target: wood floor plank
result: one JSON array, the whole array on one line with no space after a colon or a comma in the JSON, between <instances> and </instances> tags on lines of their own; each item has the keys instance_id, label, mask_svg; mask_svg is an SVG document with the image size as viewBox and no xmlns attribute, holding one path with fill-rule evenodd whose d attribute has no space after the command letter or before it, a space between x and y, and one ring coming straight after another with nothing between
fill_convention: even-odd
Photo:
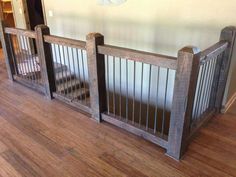
<instances>
[{"instance_id":1,"label":"wood floor plank","mask_svg":"<svg viewBox=\"0 0 236 177\"><path fill-rule=\"evenodd\" d=\"M5 159L0 156L0 168L1 166L0 171L0 175L4 177L24 177L14 169Z\"/></svg>"},{"instance_id":2,"label":"wood floor plank","mask_svg":"<svg viewBox=\"0 0 236 177\"><path fill-rule=\"evenodd\" d=\"M6 68L0 52L0 168L0 177L22 177L110 177L117 176L128 177L145 176L158 177L236 177L236 114L232 111L227 114L218 116L209 122L207 126L203 128L190 145L186 154L180 162L175 161L166 156L164 149L107 123L103 123L99 124L89 119L89 117L56 100L48 100L42 95L19 84L10 82L7 78ZM236 110L236 104L233 104L231 110Z\"/></svg>"}]
</instances>

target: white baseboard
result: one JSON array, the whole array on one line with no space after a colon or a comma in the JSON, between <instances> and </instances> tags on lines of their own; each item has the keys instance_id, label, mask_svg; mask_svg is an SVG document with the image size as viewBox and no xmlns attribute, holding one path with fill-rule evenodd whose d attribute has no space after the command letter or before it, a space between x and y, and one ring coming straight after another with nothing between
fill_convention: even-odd
<instances>
[{"instance_id":1,"label":"white baseboard","mask_svg":"<svg viewBox=\"0 0 236 177\"><path fill-rule=\"evenodd\" d=\"M222 113L226 113L233 103L235 102L236 98L236 91L226 104L222 107L221 112Z\"/></svg>"}]
</instances>

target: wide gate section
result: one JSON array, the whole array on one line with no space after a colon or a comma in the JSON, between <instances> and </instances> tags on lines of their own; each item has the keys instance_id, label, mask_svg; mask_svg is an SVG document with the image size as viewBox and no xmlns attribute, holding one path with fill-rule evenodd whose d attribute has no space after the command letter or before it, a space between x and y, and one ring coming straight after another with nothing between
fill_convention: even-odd
<instances>
[{"instance_id":1,"label":"wide gate section","mask_svg":"<svg viewBox=\"0 0 236 177\"><path fill-rule=\"evenodd\" d=\"M56 90L53 94L53 96L59 99L79 108L83 111L91 113L90 106L90 95L89 86L87 61L86 42L64 38L56 36L50 35L44 35L44 41L50 44L53 62L53 71L54 73Z\"/></svg>"},{"instance_id":2,"label":"wide gate section","mask_svg":"<svg viewBox=\"0 0 236 177\"><path fill-rule=\"evenodd\" d=\"M217 110L219 106L219 100L223 98L222 85L222 73L224 73L224 69L227 67L225 61L226 56L227 52L227 48L229 45L229 43L225 41L221 41L201 52L200 61L199 71L197 83L194 99L193 108L191 116L189 131L190 131L190 135L194 134L204 123L212 117L212 116Z\"/></svg>"},{"instance_id":3,"label":"wide gate section","mask_svg":"<svg viewBox=\"0 0 236 177\"><path fill-rule=\"evenodd\" d=\"M41 71L41 60L39 56L38 58L38 53L36 45L36 33L33 31L29 31L21 29L7 28L5 28L5 37L8 43L10 55L10 60L11 64L10 66L12 70L13 71L12 76L14 80L23 84L31 88L43 93L45 92L44 87L44 82L42 78Z\"/></svg>"},{"instance_id":4,"label":"wide gate section","mask_svg":"<svg viewBox=\"0 0 236 177\"><path fill-rule=\"evenodd\" d=\"M220 112L230 64L235 45L236 27L227 27L221 31L220 41L205 50L201 51L196 47L185 47L178 51L178 57L173 57L129 49L104 44L104 36L98 33L91 33L87 35L86 42L51 35L48 26L40 25L33 31L5 27L2 21L0 25L0 33L8 74L10 80L19 82L35 90L42 92L49 98L56 98L81 110L90 114L93 119L99 122L105 121L133 133L166 149L168 155L178 160L182 157L189 143L199 129L211 118Z\"/></svg>"},{"instance_id":5,"label":"wide gate section","mask_svg":"<svg viewBox=\"0 0 236 177\"><path fill-rule=\"evenodd\" d=\"M107 112L102 113L102 119L117 126L143 137L167 149L171 110L175 75L177 64L177 58L151 53L104 45L105 46L98 46L98 53L105 55L106 73L106 78Z\"/></svg>"}]
</instances>

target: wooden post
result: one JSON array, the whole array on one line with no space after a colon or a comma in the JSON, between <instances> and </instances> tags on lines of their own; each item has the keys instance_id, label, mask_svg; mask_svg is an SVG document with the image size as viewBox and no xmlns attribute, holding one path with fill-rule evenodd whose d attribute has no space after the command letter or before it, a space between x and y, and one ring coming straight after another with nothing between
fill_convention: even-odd
<instances>
[{"instance_id":1,"label":"wooden post","mask_svg":"<svg viewBox=\"0 0 236 177\"><path fill-rule=\"evenodd\" d=\"M216 90L215 105L216 111L219 113L221 109L222 105L222 101L224 96L226 85L230 67L231 59L232 59L233 51L235 47L236 33L236 27L230 26L232 27L227 27L222 30L220 38L220 41L227 41L229 44L222 58L222 60L219 72L219 77L217 91Z\"/></svg>"},{"instance_id":2,"label":"wooden post","mask_svg":"<svg viewBox=\"0 0 236 177\"><path fill-rule=\"evenodd\" d=\"M90 88L90 100L92 111L92 117L98 121L99 123L101 120L101 113L107 111L106 97L106 93L105 72L105 62L104 55L98 53L97 45L104 45L104 38L101 34L95 33L91 33L87 35L87 42L86 46L88 61L89 82Z\"/></svg>"},{"instance_id":3,"label":"wooden post","mask_svg":"<svg viewBox=\"0 0 236 177\"><path fill-rule=\"evenodd\" d=\"M36 42L39 60L40 60L41 68L41 74L43 81L45 85L45 95L50 99L52 99L53 98L52 93L56 90L54 73L53 60L50 44L44 42L44 40L43 36L46 35L50 35L50 31L48 27L44 25L39 25L35 27L36 35Z\"/></svg>"},{"instance_id":4,"label":"wooden post","mask_svg":"<svg viewBox=\"0 0 236 177\"><path fill-rule=\"evenodd\" d=\"M14 64L11 52L12 52L11 50L11 46L10 42L11 42L8 38L8 37L4 30L5 30L5 26L6 27L3 21L1 21L0 26L0 32L2 48L3 49L5 61L8 75L9 79L12 81L14 80L13 76L14 72Z\"/></svg>"},{"instance_id":5,"label":"wooden post","mask_svg":"<svg viewBox=\"0 0 236 177\"><path fill-rule=\"evenodd\" d=\"M177 68L176 75L174 90L174 94L171 112L170 128L169 133L167 155L177 160L179 160L183 154L186 149L187 144L186 139L189 133L190 127L190 121L192 113L194 100L200 64L200 50L195 47L185 47L178 52L178 64Z\"/></svg>"}]
</instances>

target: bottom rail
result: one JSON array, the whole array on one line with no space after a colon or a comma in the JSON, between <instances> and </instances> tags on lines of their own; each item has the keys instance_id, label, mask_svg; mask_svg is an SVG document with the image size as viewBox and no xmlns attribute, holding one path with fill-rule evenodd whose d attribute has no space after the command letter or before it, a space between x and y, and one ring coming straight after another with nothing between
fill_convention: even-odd
<instances>
[{"instance_id":1,"label":"bottom rail","mask_svg":"<svg viewBox=\"0 0 236 177\"><path fill-rule=\"evenodd\" d=\"M64 96L57 93L53 93L53 97L59 100L60 101L65 103L77 109L79 109L79 111L84 112L82 113L89 114L91 117L92 112L91 108L88 106L84 105L84 104L79 102L75 102L71 101L72 100L65 97Z\"/></svg>"},{"instance_id":2,"label":"bottom rail","mask_svg":"<svg viewBox=\"0 0 236 177\"><path fill-rule=\"evenodd\" d=\"M127 123L117 119L112 116L105 113L104 112L101 116L103 121L105 121L118 127L124 129L129 132L141 137L147 140L164 148L167 148L168 143L167 138L163 139L159 137L145 131Z\"/></svg>"},{"instance_id":3,"label":"bottom rail","mask_svg":"<svg viewBox=\"0 0 236 177\"><path fill-rule=\"evenodd\" d=\"M31 82L18 76L14 76L14 80L19 83L31 89L36 90L36 91L41 93L44 94L45 94L46 90L45 92L45 87L42 85L34 83Z\"/></svg>"},{"instance_id":4,"label":"bottom rail","mask_svg":"<svg viewBox=\"0 0 236 177\"><path fill-rule=\"evenodd\" d=\"M206 122L207 124L209 120L214 117L216 113L216 109L214 109L210 110L204 111L206 112L202 114L199 120L201 120L197 122L196 126L190 128L190 133L187 139L187 141L188 145L195 136L200 129L205 125L206 125Z\"/></svg>"}]
</instances>

